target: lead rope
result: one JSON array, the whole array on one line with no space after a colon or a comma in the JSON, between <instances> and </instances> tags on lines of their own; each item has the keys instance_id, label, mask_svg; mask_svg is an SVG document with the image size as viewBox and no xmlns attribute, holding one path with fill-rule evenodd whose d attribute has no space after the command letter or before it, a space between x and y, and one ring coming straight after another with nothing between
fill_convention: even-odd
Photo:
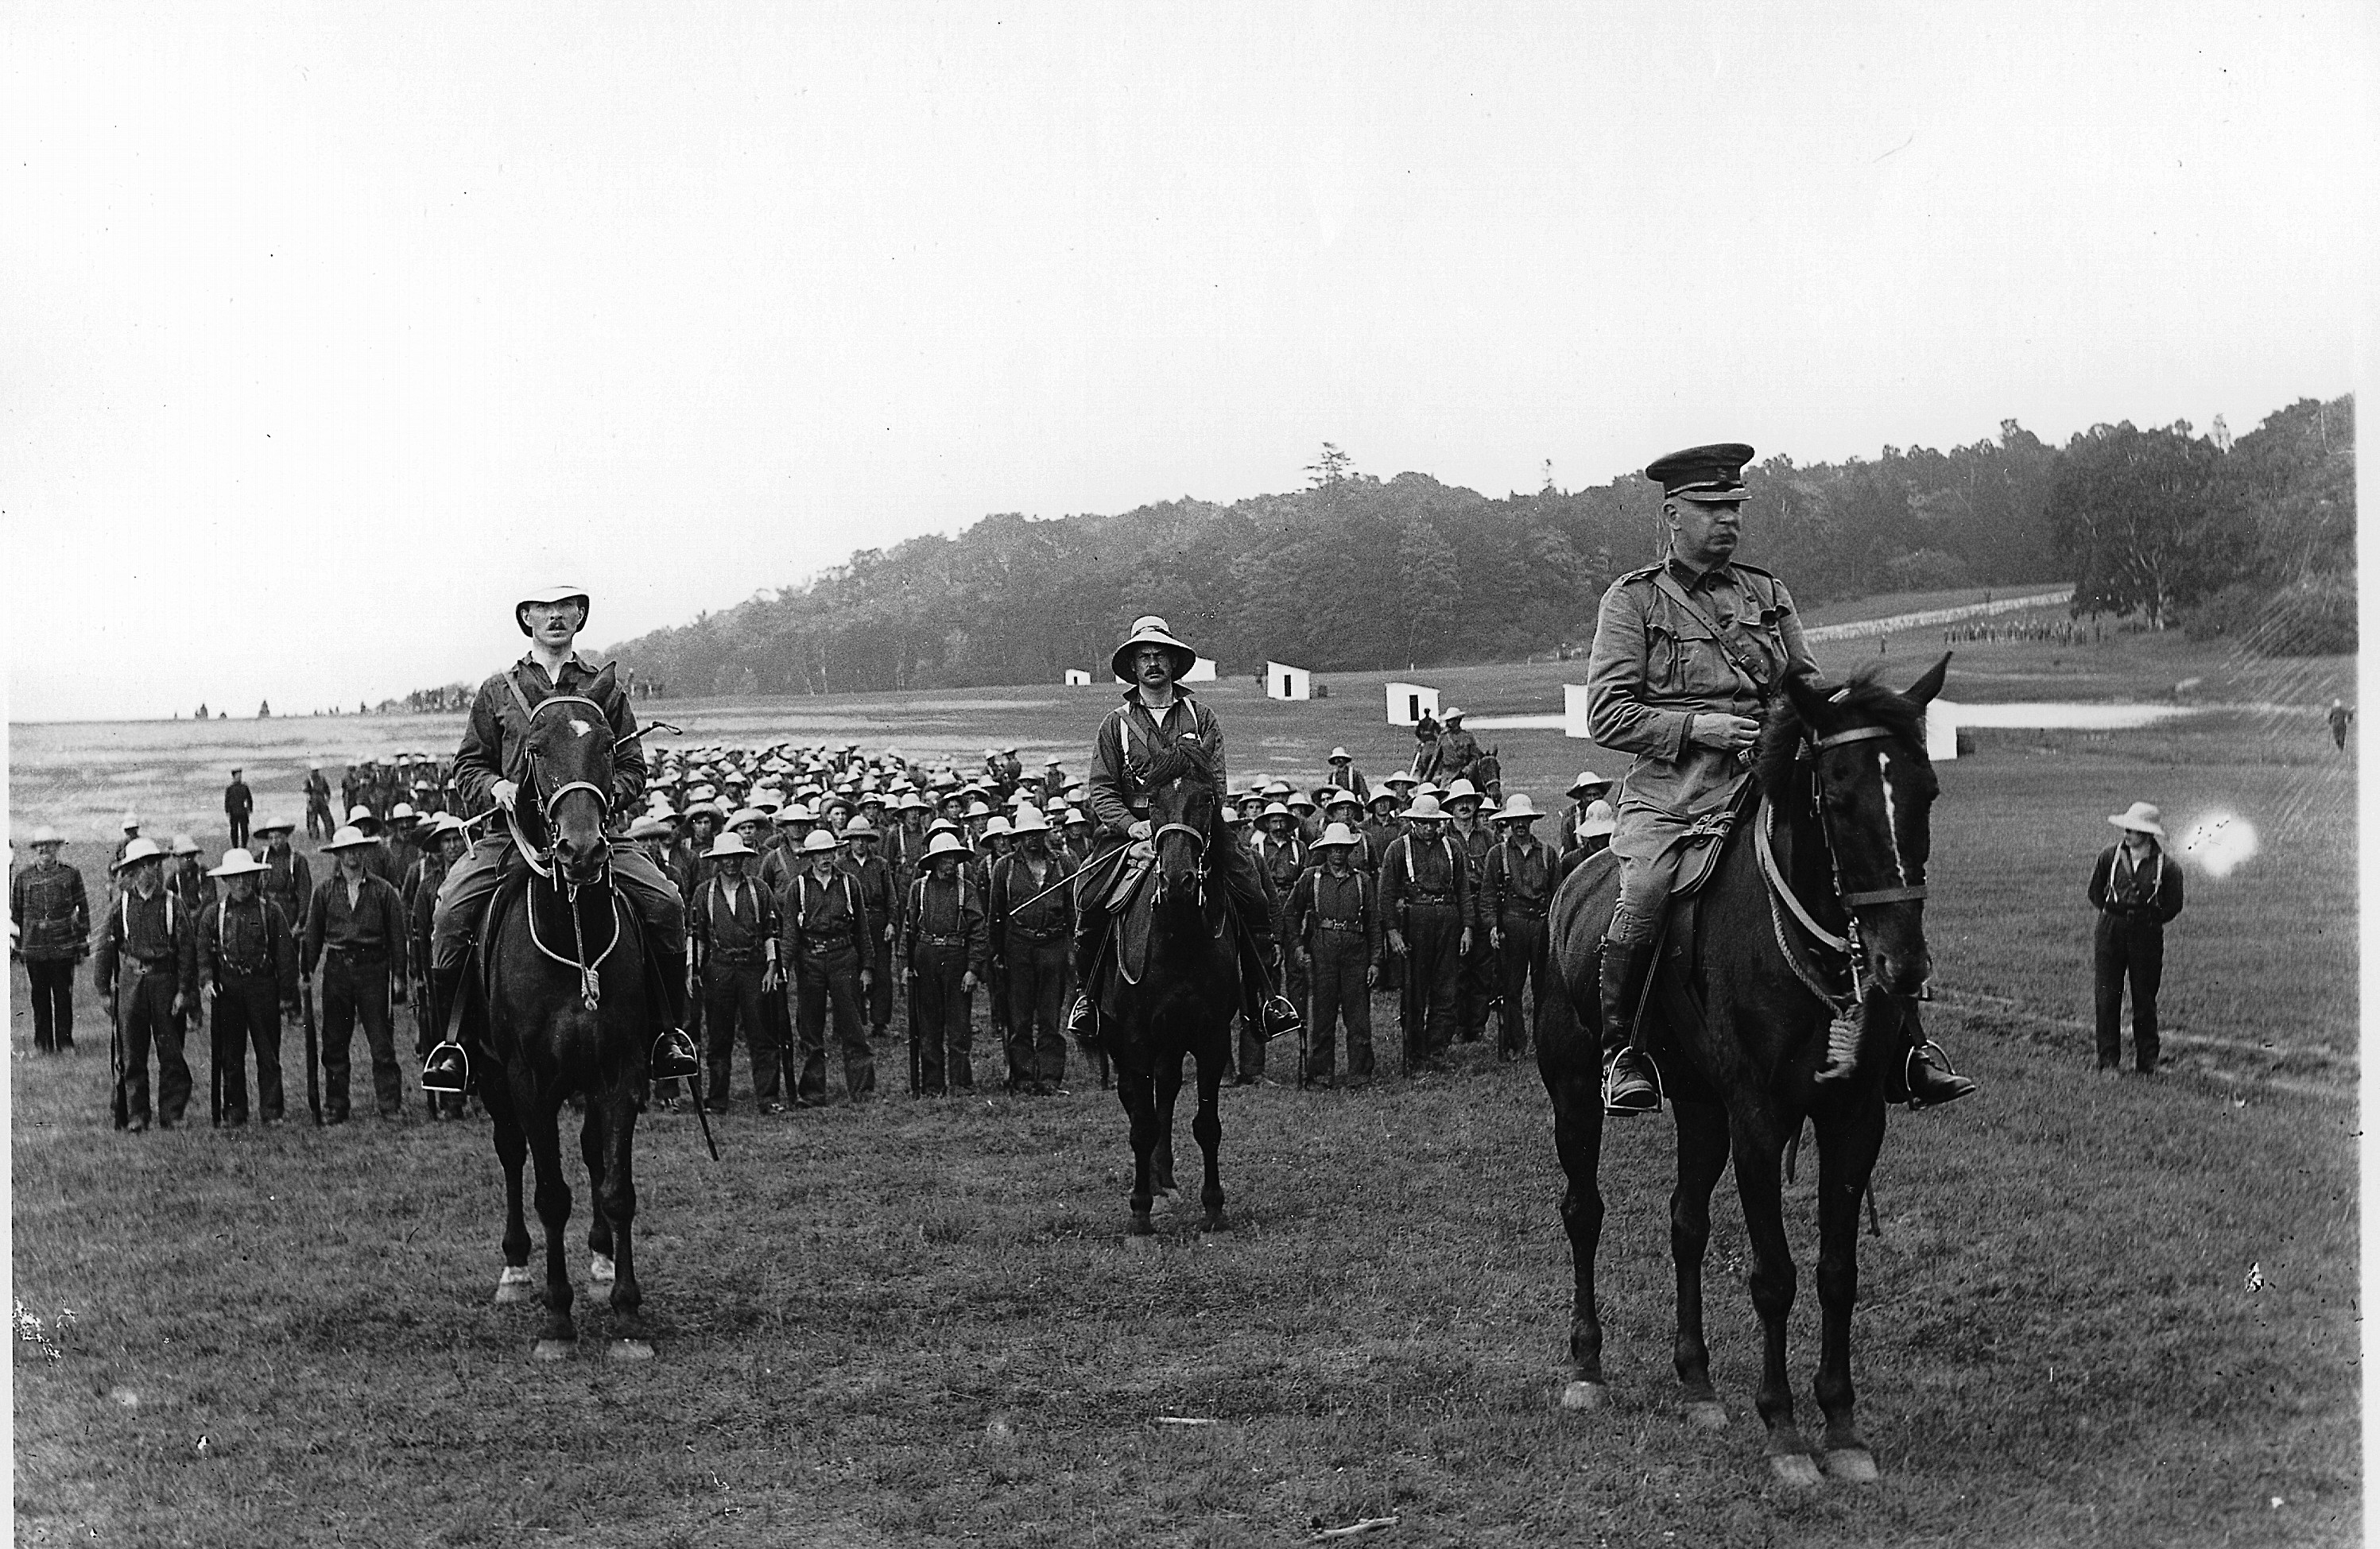
<instances>
[{"instance_id":1,"label":"lead rope","mask_svg":"<svg viewBox=\"0 0 2380 1549\"><path fill-rule=\"evenodd\" d=\"M588 964L585 946L583 922L577 904L578 887L576 883L565 882L565 906L572 919L576 950L576 963L580 978L580 996L584 1009L590 1012L597 1010L600 1003L600 978L595 967Z\"/></svg>"}]
</instances>

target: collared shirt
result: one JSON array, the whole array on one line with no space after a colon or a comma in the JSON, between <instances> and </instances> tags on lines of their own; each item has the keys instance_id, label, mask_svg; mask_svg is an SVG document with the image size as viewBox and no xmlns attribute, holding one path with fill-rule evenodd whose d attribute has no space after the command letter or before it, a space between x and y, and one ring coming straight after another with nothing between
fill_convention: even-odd
<instances>
[{"instance_id":1,"label":"collared shirt","mask_svg":"<svg viewBox=\"0 0 2380 1549\"><path fill-rule=\"evenodd\" d=\"M2137 865L2127 846L2119 842L2104 850L2095 864L2086 893L2095 908L2133 917L2153 918L2160 925L2171 922L2183 909L2184 889L2181 867L2169 865L2160 846L2148 865Z\"/></svg>"},{"instance_id":2,"label":"collared shirt","mask_svg":"<svg viewBox=\"0 0 2380 1549\"><path fill-rule=\"evenodd\" d=\"M298 993L297 951L286 919L277 905L260 894L242 903L226 899L209 907L200 919L197 931L199 950L217 987L233 979L270 978L284 1002L295 1002Z\"/></svg>"},{"instance_id":3,"label":"collared shirt","mask_svg":"<svg viewBox=\"0 0 2380 1549\"><path fill-rule=\"evenodd\" d=\"M1097 823L1120 838L1146 814L1148 792L1141 771L1158 750L1180 744L1195 747L1202 756L1219 791L1226 787L1224 740L1215 717L1187 688L1176 684L1174 701L1160 722L1141 700L1137 685L1124 692L1123 703L1102 719L1095 737L1090 769L1086 781L1087 804Z\"/></svg>"},{"instance_id":4,"label":"collared shirt","mask_svg":"<svg viewBox=\"0 0 2380 1549\"><path fill-rule=\"evenodd\" d=\"M1690 820L1726 805L1748 771L1736 755L1691 744L1692 720L1696 714L1730 714L1758 720L1764 712L1763 686L1747 681L1730 660L1730 648L1767 673L1771 686L1779 673L1816 671L1784 583L1754 566L1730 563L1700 572L1672 556L1665 564L1631 573L1613 584L1602 600L1588 671L1590 733L1603 746L1637 756L1620 785L1616 806ZM1724 646L1695 609L1682 606L1659 583L1664 574L1730 638Z\"/></svg>"},{"instance_id":5,"label":"collared shirt","mask_svg":"<svg viewBox=\"0 0 2380 1549\"><path fill-rule=\"evenodd\" d=\"M962 873L946 882L929 875L919 876L910 886L905 904L900 944L903 961L914 966L919 947L933 945L927 938L963 943L967 969L982 976L988 953L988 927L985 908L972 883Z\"/></svg>"},{"instance_id":6,"label":"collared shirt","mask_svg":"<svg viewBox=\"0 0 2380 1549\"><path fill-rule=\"evenodd\" d=\"M868 955L867 917L856 882L840 870L830 869L824 876L796 875L787 883L777 901L783 922L783 957L796 962L807 949L813 959L838 953L847 948L864 958Z\"/></svg>"},{"instance_id":7,"label":"collared shirt","mask_svg":"<svg viewBox=\"0 0 2380 1549\"><path fill-rule=\"evenodd\" d=\"M762 944L776 938L781 928L776 901L749 876L735 881L722 873L714 875L696 895L696 906L688 914L688 929L702 954L724 953L736 960L758 961L766 956Z\"/></svg>"},{"instance_id":8,"label":"collared shirt","mask_svg":"<svg viewBox=\"0 0 2380 1549\"><path fill-rule=\"evenodd\" d=\"M146 898L134 891L121 892L108 912L94 959L94 984L103 992L116 986L120 966L132 974L172 973L179 993L195 998L198 987L195 917L169 889L163 887Z\"/></svg>"},{"instance_id":9,"label":"collared shirt","mask_svg":"<svg viewBox=\"0 0 2380 1549\"><path fill-rule=\"evenodd\" d=\"M1457 911L1463 924L1470 925L1475 917L1474 891L1466 858L1450 836L1407 834L1390 848L1380 873L1379 905L1384 920L1392 926L1414 894L1449 902Z\"/></svg>"},{"instance_id":10,"label":"collared shirt","mask_svg":"<svg viewBox=\"0 0 2380 1549\"><path fill-rule=\"evenodd\" d=\"M401 977L405 973L407 938L402 902L395 888L370 872L352 881L336 870L318 885L309 910L302 948L301 971L310 974L324 950L333 949L359 959L387 957L393 972Z\"/></svg>"},{"instance_id":11,"label":"collared shirt","mask_svg":"<svg viewBox=\"0 0 2380 1549\"><path fill-rule=\"evenodd\" d=\"M285 846L276 853L270 846L262 859L267 870L258 880L263 896L276 903L295 931L312 891L312 879L308 860L292 847Z\"/></svg>"},{"instance_id":12,"label":"collared shirt","mask_svg":"<svg viewBox=\"0 0 2380 1549\"><path fill-rule=\"evenodd\" d=\"M634 712L616 682L605 695L597 695L598 672L575 655L564 663L557 680L529 655L504 671L488 677L478 689L454 763L454 781L465 811L480 813L494 804L490 791L499 779L526 783L528 720L513 690L532 708L556 693L598 698L613 734L611 811L630 814L640 806L648 770Z\"/></svg>"},{"instance_id":13,"label":"collared shirt","mask_svg":"<svg viewBox=\"0 0 2380 1549\"><path fill-rule=\"evenodd\" d=\"M1556 852L1532 835L1525 843L1506 837L1488 850L1483 872L1482 919L1498 922L1508 911L1535 916L1544 914L1556 879Z\"/></svg>"},{"instance_id":14,"label":"collared shirt","mask_svg":"<svg viewBox=\"0 0 2380 1549\"><path fill-rule=\"evenodd\" d=\"M29 962L56 961L79 957L91 934L89 904L83 877L77 867L55 861L46 864L36 863L11 877L10 917L18 928L18 950Z\"/></svg>"},{"instance_id":15,"label":"collared shirt","mask_svg":"<svg viewBox=\"0 0 2380 1549\"><path fill-rule=\"evenodd\" d=\"M1010 950L1014 931L1054 939L1069 930L1072 925L1074 884L1054 885L1064 873L1053 860L1043 860L1037 874L1026 856L1015 853L1001 857L991 865L987 925L1003 951Z\"/></svg>"}]
</instances>

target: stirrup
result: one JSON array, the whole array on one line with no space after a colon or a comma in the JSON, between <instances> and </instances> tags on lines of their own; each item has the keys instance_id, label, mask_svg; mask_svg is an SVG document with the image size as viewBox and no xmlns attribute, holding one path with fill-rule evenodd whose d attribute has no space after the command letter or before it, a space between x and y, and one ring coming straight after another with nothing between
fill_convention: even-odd
<instances>
[{"instance_id":1,"label":"stirrup","mask_svg":"<svg viewBox=\"0 0 2380 1549\"><path fill-rule=\"evenodd\" d=\"M1305 1023L1293 1004L1285 995L1275 993L1265 999L1260 1006L1259 1012L1263 1036L1267 1041L1301 1031Z\"/></svg>"},{"instance_id":2,"label":"stirrup","mask_svg":"<svg viewBox=\"0 0 2380 1549\"><path fill-rule=\"evenodd\" d=\"M460 1045L451 1042L443 1042L432 1048L426 1059L419 1080L419 1084L424 1091L462 1095L468 1090L469 1060L468 1053Z\"/></svg>"},{"instance_id":3,"label":"stirrup","mask_svg":"<svg viewBox=\"0 0 2380 1549\"><path fill-rule=\"evenodd\" d=\"M691 1039L681 1028L666 1028L657 1036L651 1052L649 1073L651 1079L688 1079L700 1074L700 1062Z\"/></svg>"},{"instance_id":4,"label":"stirrup","mask_svg":"<svg viewBox=\"0 0 2380 1549\"><path fill-rule=\"evenodd\" d=\"M1980 1088L1976 1080L1957 1073L1949 1064L1946 1052L1930 1039L1905 1051L1902 1085L1908 1104L1912 1110L1940 1106L1972 1095ZM1913 1076L1920 1069L1927 1072L1926 1091L1921 1095ZM1929 1055L1939 1057L1941 1063L1937 1068Z\"/></svg>"},{"instance_id":5,"label":"stirrup","mask_svg":"<svg viewBox=\"0 0 2380 1549\"><path fill-rule=\"evenodd\" d=\"M1626 1117L1643 1113L1658 1113L1662 1106L1658 1086L1637 1068L1642 1059L1633 1048L1621 1048L1604 1066L1603 1100L1607 1115Z\"/></svg>"},{"instance_id":6,"label":"stirrup","mask_svg":"<svg viewBox=\"0 0 2380 1549\"><path fill-rule=\"evenodd\" d=\"M1813 1078L1820 1085L1831 1085L1850 1080L1856 1072L1864 1012L1856 1007L1852 1012L1836 1016L1828 1026L1825 1060Z\"/></svg>"}]
</instances>

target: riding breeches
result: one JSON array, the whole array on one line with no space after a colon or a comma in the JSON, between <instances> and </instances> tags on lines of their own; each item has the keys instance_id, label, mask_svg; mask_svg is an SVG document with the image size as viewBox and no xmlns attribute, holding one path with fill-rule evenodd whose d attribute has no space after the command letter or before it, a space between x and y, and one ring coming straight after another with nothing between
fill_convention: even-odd
<instances>
[{"instance_id":1,"label":"riding breeches","mask_svg":"<svg viewBox=\"0 0 2380 1549\"><path fill-rule=\"evenodd\" d=\"M1622 808L1609 846L1620 861L1620 894L1606 935L1617 945L1649 946L1656 937L1683 857L1681 841L1691 824L1664 813L1640 807Z\"/></svg>"},{"instance_id":2,"label":"riding breeches","mask_svg":"<svg viewBox=\"0 0 2380 1549\"><path fill-rule=\"evenodd\" d=\"M480 843L451 867L438 894L432 923L432 968L439 970L454 969L463 962L483 917L489 897L506 875L523 864L509 835L499 835ZM682 962L685 950L685 916L682 898L667 876L639 848L616 844L611 854L612 877L650 934L653 949L666 962Z\"/></svg>"}]
</instances>

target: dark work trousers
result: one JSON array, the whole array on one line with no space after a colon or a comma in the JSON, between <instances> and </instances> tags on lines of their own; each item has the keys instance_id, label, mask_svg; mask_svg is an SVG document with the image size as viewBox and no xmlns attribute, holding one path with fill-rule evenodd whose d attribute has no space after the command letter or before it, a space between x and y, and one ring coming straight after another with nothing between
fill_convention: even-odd
<instances>
[{"instance_id":1,"label":"dark work trousers","mask_svg":"<svg viewBox=\"0 0 2380 1549\"><path fill-rule=\"evenodd\" d=\"M1548 932L1546 917L1508 910L1500 920L1503 941L1499 953L1500 960L1502 1004L1500 1019L1500 1052L1509 1056L1524 1052L1530 1045L1534 997L1543 993L1548 971Z\"/></svg>"},{"instance_id":2,"label":"dark work trousers","mask_svg":"<svg viewBox=\"0 0 2380 1549\"><path fill-rule=\"evenodd\" d=\"M2118 1069L2122 1056L2119 1025L2126 979L2131 985L2136 1068L2144 1073L2155 1070L2160 1054L2156 1000L2162 973L2163 925L2155 919L2103 913L2095 928L2095 950L2097 1065L2102 1069Z\"/></svg>"},{"instance_id":3,"label":"dark work trousers","mask_svg":"<svg viewBox=\"0 0 2380 1549\"><path fill-rule=\"evenodd\" d=\"M1360 932L1318 926L1313 932L1309 975L1313 1008L1309 1019L1307 1080L1327 1080L1332 1076L1336 1060L1336 1023L1343 1020L1346 1028L1347 1074L1352 1077L1370 1077L1375 1070L1371 1035L1370 992L1365 982L1368 961L1365 938Z\"/></svg>"},{"instance_id":4,"label":"dark work trousers","mask_svg":"<svg viewBox=\"0 0 2380 1549\"><path fill-rule=\"evenodd\" d=\"M1002 1049L1004 1055L1012 1053L1008 992L1008 976L1003 962L995 957L987 962L982 986L986 992L988 1031L993 1047ZM1016 1071L1012 1059L1008 1074L1008 1083L1013 1089L1016 1077Z\"/></svg>"},{"instance_id":5,"label":"dark work trousers","mask_svg":"<svg viewBox=\"0 0 2380 1549\"><path fill-rule=\"evenodd\" d=\"M32 1007L35 1049L43 1052L58 1052L73 1048L73 984L77 963L72 958L42 961L25 960Z\"/></svg>"},{"instance_id":6,"label":"dark work trousers","mask_svg":"<svg viewBox=\"0 0 2380 1549\"><path fill-rule=\"evenodd\" d=\"M249 817L246 815L227 815L229 836L228 847L235 849L247 847L249 840Z\"/></svg>"},{"instance_id":7,"label":"dark work trousers","mask_svg":"<svg viewBox=\"0 0 2380 1549\"><path fill-rule=\"evenodd\" d=\"M969 1091L973 1088L968 1008L969 995L963 987L967 966L965 948L920 943L914 951L917 975L907 983L911 1038L915 1050L919 1092L938 1095L948 1090Z\"/></svg>"},{"instance_id":8,"label":"dark work trousers","mask_svg":"<svg viewBox=\"0 0 2380 1549\"><path fill-rule=\"evenodd\" d=\"M1461 956L1456 986L1455 1023L1459 1038L1464 1042L1479 1042L1483 1036L1490 1005L1500 994L1501 967L1484 926L1475 932L1471 951Z\"/></svg>"},{"instance_id":9,"label":"dark work trousers","mask_svg":"<svg viewBox=\"0 0 2380 1549\"><path fill-rule=\"evenodd\" d=\"M1402 998L1402 1071L1409 1076L1427 1062L1440 1060L1450 1047L1454 1031L1458 980L1463 967L1458 947L1462 931L1462 914L1453 905L1406 905L1404 926L1406 981Z\"/></svg>"},{"instance_id":10,"label":"dark work trousers","mask_svg":"<svg viewBox=\"0 0 2380 1549\"><path fill-rule=\"evenodd\" d=\"M284 1089L280 1058L282 1022L277 986L271 974L226 977L213 1001L211 1057L222 1062L221 1100L225 1121L242 1124L248 1117L247 1050L253 1047L257 1070L258 1117L270 1121L284 1118Z\"/></svg>"},{"instance_id":11,"label":"dark work trousers","mask_svg":"<svg viewBox=\"0 0 2380 1549\"><path fill-rule=\"evenodd\" d=\"M146 1121L151 1115L148 1061L153 1043L158 1065L157 1119L163 1126L181 1123L193 1084L184 1052L185 1019L171 1010L177 985L174 972L138 974L127 971L118 979L118 1003L124 1048L126 1107L128 1119Z\"/></svg>"},{"instance_id":12,"label":"dark work trousers","mask_svg":"<svg viewBox=\"0 0 2380 1549\"><path fill-rule=\"evenodd\" d=\"M805 1102L823 1103L827 1095L826 1022L832 1007L837 1040L843 1050L847 1098L855 1102L867 1099L874 1091L873 1059L861 1014L858 952L847 944L819 953L804 952L796 968L797 1029L802 1061L797 1094Z\"/></svg>"},{"instance_id":13,"label":"dark work trousers","mask_svg":"<svg viewBox=\"0 0 2380 1549\"><path fill-rule=\"evenodd\" d=\"M783 996L763 991L766 964L757 960L747 963L724 962L714 957L704 969L704 1024L707 1063L704 1101L713 1113L726 1111L731 1098L733 1057L736 1032L741 1028L748 1055L754 1100L763 1104L779 1100L780 1052L776 1024L768 1013L767 1003L774 1000L782 1011Z\"/></svg>"},{"instance_id":14,"label":"dark work trousers","mask_svg":"<svg viewBox=\"0 0 2380 1549\"><path fill-rule=\"evenodd\" d=\"M309 840L327 839L334 836L336 825L326 804L319 800L310 801L307 811L307 836Z\"/></svg>"},{"instance_id":15,"label":"dark work trousers","mask_svg":"<svg viewBox=\"0 0 2380 1549\"><path fill-rule=\"evenodd\" d=\"M1009 1076L1011 1086L1037 1083L1055 1086L1065 1079L1066 1053L1062 1023L1065 1003L1063 996L1070 958L1069 935L1062 926L1046 941L1035 941L1012 926L1005 960L1009 998Z\"/></svg>"},{"instance_id":16,"label":"dark work trousers","mask_svg":"<svg viewBox=\"0 0 2380 1549\"><path fill-rule=\"evenodd\" d=\"M872 1036L881 1037L892 1023L894 1010L894 974L892 971L892 943L880 938L873 947L870 966L874 978L867 994L867 1010Z\"/></svg>"},{"instance_id":17,"label":"dark work trousers","mask_svg":"<svg viewBox=\"0 0 2380 1549\"><path fill-rule=\"evenodd\" d=\"M323 1078L325 1119L344 1121L350 1114L350 1039L358 1018L362 1022L380 1112L385 1118L395 1118L403 1109L403 1085L395 1056L390 1007L391 968L386 957L360 958L345 952L326 950L322 958L322 995L320 1047Z\"/></svg>"}]
</instances>

